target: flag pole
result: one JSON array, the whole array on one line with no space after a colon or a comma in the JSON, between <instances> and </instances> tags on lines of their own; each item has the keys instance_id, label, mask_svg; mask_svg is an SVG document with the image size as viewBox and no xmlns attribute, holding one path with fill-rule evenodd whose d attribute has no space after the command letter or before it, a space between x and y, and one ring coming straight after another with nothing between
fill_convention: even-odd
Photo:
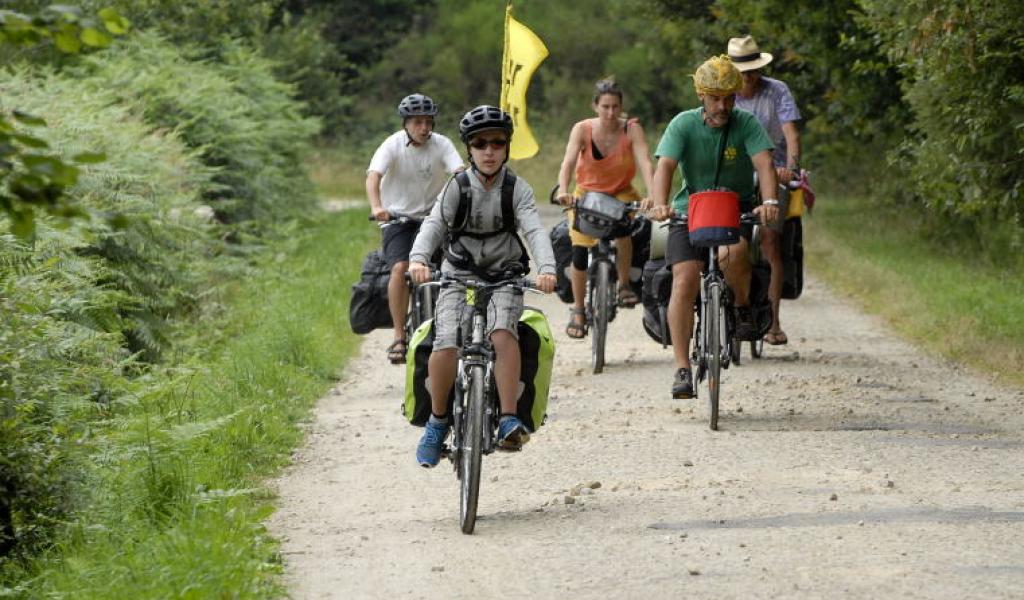
<instances>
[{"instance_id":1,"label":"flag pole","mask_svg":"<svg viewBox=\"0 0 1024 600\"><path fill-rule=\"evenodd\" d=\"M508 90L508 80L509 50L510 36L509 21L511 17L512 5L511 0L507 0L504 24L504 34L503 53L502 57L500 94L499 107L503 109L506 105Z\"/></svg>"}]
</instances>

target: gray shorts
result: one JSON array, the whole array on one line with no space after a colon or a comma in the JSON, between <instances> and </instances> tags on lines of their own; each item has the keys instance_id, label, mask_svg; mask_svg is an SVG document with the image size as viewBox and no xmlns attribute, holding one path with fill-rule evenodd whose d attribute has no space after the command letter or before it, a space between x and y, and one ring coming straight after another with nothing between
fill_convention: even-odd
<instances>
[{"instance_id":1,"label":"gray shorts","mask_svg":"<svg viewBox=\"0 0 1024 600\"><path fill-rule=\"evenodd\" d=\"M459 327L462 326L464 336L471 335L471 326L472 308L466 306L466 293L464 289L456 287L450 287L441 290L437 301L434 325L435 337L433 349L438 350L460 347ZM518 339L517 324L523 312L524 300L522 293L509 288L503 288L495 291L491 297L487 306L486 323L486 333L488 337L496 330L507 330Z\"/></svg>"}]
</instances>

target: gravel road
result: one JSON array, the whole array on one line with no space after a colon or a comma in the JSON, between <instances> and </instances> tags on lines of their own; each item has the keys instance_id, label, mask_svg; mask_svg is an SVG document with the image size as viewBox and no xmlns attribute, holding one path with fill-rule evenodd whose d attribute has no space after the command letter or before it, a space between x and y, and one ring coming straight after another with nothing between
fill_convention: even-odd
<instances>
[{"instance_id":1,"label":"gravel road","mask_svg":"<svg viewBox=\"0 0 1024 600\"><path fill-rule=\"evenodd\" d=\"M643 334L639 310L621 311L609 331L608 367L602 375L589 374L589 341L569 340L563 331L568 311L552 296L528 300L549 314L558 344L548 421L521 453L484 456L478 524L472 537L459 532L457 482L448 462L430 471L415 465L414 448L422 430L409 426L399 413L405 371L384 361L389 331L371 333L335 389L318 404L305 447L296 452L293 466L275 483L281 506L267 525L280 540L290 590L294 598L683 598L1024 598L1024 392L995 386L984 378L927 355L891 335L881 321L865 315L812 278L799 301L785 303L783 315L790 345L766 348L765 357L724 370L720 432L709 431L705 401L671 399L672 355Z\"/></svg>"}]
</instances>

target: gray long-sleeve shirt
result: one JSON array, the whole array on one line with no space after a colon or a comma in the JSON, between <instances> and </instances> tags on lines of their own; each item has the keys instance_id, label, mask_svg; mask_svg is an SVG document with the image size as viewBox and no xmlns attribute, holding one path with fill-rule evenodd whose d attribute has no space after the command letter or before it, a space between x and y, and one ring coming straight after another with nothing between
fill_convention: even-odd
<instances>
[{"instance_id":1,"label":"gray long-sleeve shirt","mask_svg":"<svg viewBox=\"0 0 1024 600\"><path fill-rule=\"evenodd\" d=\"M463 236L460 242L472 256L477 266L489 270L496 270L506 263L520 258L520 247L512 234L502 231L501 191L505 166L490 189L486 189L474 172L469 173L472 211L468 214L464 231L473 233L500 232L496 235L480 239ZM549 236L541 222L532 188L524 179L517 176L513 196L513 204L517 230L521 233L529 246L538 274L555 274L555 260ZM454 223L459 201L459 186L452 178L441 192L430 214L421 227L410 253L410 261L429 263L429 257L447 240L448 224ZM446 259L441 267L443 271L456 271Z\"/></svg>"}]
</instances>

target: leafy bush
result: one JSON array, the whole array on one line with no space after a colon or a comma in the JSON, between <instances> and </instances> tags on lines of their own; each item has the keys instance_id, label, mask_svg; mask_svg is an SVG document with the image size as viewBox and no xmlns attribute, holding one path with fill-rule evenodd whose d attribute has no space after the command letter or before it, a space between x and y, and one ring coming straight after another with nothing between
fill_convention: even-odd
<instances>
[{"instance_id":1,"label":"leafy bush","mask_svg":"<svg viewBox=\"0 0 1024 600\"><path fill-rule=\"evenodd\" d=\"M230 257L246 247L223 243L223 228L212 221L206 203L213 202L221 215L255 233L272 232L280 221L304 213L314 198L302 163L317 123L301 116L290 87L273 79L271 63L239 44L225 44L216 60L181 51L153 35L142 35L60 71L18 66L0 86L4 106L28 106L50 126L35 133L58 157L77 156L87 149L105 154L107 161L81 166L74 186L69 188L70 202L88 218L69 222L45 218L37 222L34 238L24 243L9 235L13 222L0 219L0 284L4 306L0 352L0 489L0 556L22 556L39 548L72 510L90 502L90 493L109 494L115 490L75 485L83 473L82 460L110 442L95 436L103 421L117 422L127 406L163 402L178 389L170 384L139 393L147 385L149 368L182 335L177 331L187 321L217 308L203 301L218 275L240 263ZM156 519L181 499L161 496L185 488L163 476L182 469L149 468L139 479L146 491L134 506ZM158 448L152 438L143 445Z\"/></svg>"},{"instance_id":2,"label":"leafy bush","mask_svg":"<svg viewBox=\"0 0 1024 600\"><path fill-rule=\"evenodd\" d=\"M186 315L205 279L201 258L215 253L218 244L208 225L192 212L212 176L171 132L156 133L115 102L111 92L83 93L83 84L51 73L38 76L15 70L2 85L3 101L31 107L52 125L39 133L59 155L73 155L86 146L107 153L108 161L84 167L69 195L88 218L67 223L50 217L39 221L31 244L7 234L0 237L0 295L3 299L0 351L0 486L15 493L4 495L0 524L6 528L0 546L23 553L37 547L71 507L80 456L92 443L92 425L123 401L139 353L153 359L165 345L168 318ZM11 223L0 221L0 233Z\"/></svg>"},{"instance_id":3,"label":"leafy bush","mask_svg":"<svg viewBox=\"0 0 1024 600\"><path fill-rule=\"evenodd\" d=\"M301 105L292 98L293 88L274 79L273 64L240 43L224 42L217 60L204 58L201 50L175 47L153 34L140 34L100 56L87 58L85 67L74 70L93 90L111 90L120 101L140 111L144 119L155 126L176 131L184 142L199 151L202 162L215 170L214 185L203 191L221 219L228 222L250 221L255 226L300 213L311 206L312 192L303 164L318 126L315 120L300 115Z\"/></svg>"},{"instance_id":4,"label":"leafy bush","mask_svg":"<svg viewBox=\"0 0 1024 600\"><path fill-rule=\"evenodd\" d=\"M1024 247L1024 131L1024 17L1016 3L970 0L954 3L920 0L897 4L863 0L867 15L862 20L876 31L879 43L903 74L903 94L912 111L911 132L896 154L911 175L918 191L928 207L971 228L971 235L986 237L989 232L1002 230L1012 252Z\"/></svg>"}]
</instances>

